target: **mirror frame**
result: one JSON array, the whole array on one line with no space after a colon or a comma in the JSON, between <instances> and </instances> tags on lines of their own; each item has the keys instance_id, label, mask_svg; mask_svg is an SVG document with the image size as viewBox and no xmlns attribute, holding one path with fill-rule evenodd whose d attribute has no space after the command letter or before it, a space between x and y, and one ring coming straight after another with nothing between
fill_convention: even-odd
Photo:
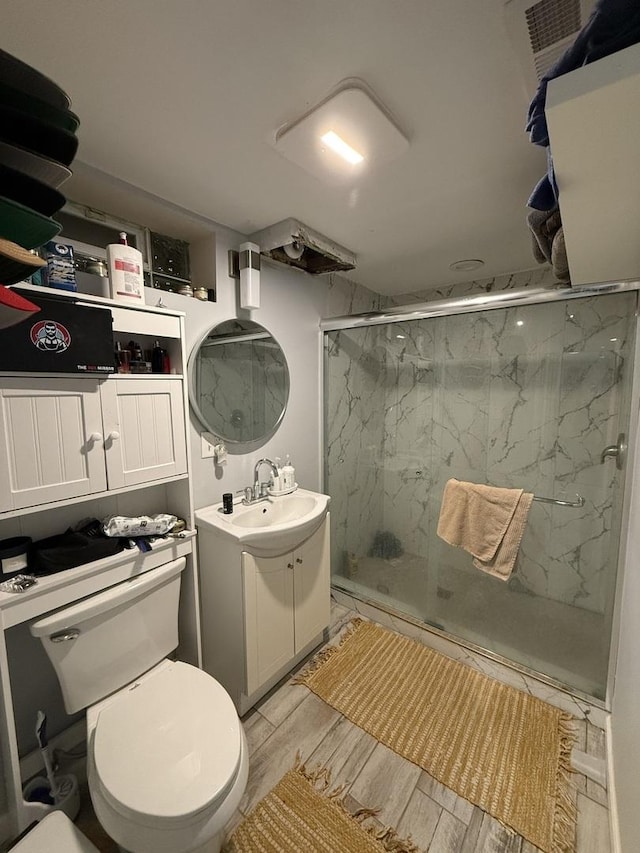
<instances>
[{"instance_id":1,"label":"mirror frame","mask_svg":"<svg viewBox=\"0 0 640 853\"><path fill-rule=\"evenodd\" d=\"M226 437L214 430L207 422L196 400L195 375L197 357L203 343L217 327L230 322L243 322L243 318L231 317L215 323L208 327L197 339L191 349L188 359L187 371L188 375L188 396L189 404L201 427L207 432L219 439L226 444L230 444L237 448L244 446L248 448L256 448L260 446L272 437L280 426L288 407L291 391L290 371L287 358L281 345L269 330L261 324L254 320L244 321L253 323L266 331L279 348L284 360L287 378L287 393L282 409L276 421L270 429L258 437L240 440Z\"/></svg>"}]
</instances>

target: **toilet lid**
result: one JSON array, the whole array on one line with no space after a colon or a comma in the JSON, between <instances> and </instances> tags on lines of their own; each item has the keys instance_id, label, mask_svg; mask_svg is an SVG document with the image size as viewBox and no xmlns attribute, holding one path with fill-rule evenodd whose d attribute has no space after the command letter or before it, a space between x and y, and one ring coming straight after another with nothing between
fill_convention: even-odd
<instances>
[{"instance_id":1,"label":"toilet lid","mask_svg":"<svg viewBox=\"0 0 640 853\"><path fill-rule=\"evenodd\" d=\"M154 820L178 820L197 813L223 797L233 782L240 761L241 743L241 723L229 695L215 679L191 665L178 662L164 667L138 684L125 689L100 712L94 733L93 752L96 771L104 793L115 808L126 814Z\"/></svg>"}]
</instances>

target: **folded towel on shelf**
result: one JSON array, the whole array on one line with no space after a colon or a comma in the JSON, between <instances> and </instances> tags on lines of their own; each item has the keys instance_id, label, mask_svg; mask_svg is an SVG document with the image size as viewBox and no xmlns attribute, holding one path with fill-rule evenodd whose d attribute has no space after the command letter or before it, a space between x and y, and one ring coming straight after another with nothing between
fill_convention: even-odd
<instances>
[{"instance_id":1,"label":"folded towel on shelf","mask_svg":"<svg viewBox=\"0 0 640 853\"><path fill-rule=\"evenodd\" d=\"M505 581L509 579L515 563L533 497L521 489L507 489L449 479L445 487L437 531L438 536L453 546L462 548L472 554L474 566Z\"/></svg>"},{"instance_id":2,"label":"folded towel on shelf","mask_svg":"<svg viewBox=\"0 0 640 853\"><path fill-rule=\"evenodd\" d=\"M570 277L561 218L559 210L557 206L553 210L545 211L530 209L526 218L531 232L533 253L537 263L547 262L551 264L554 274L559 281L570 282Z\"/></svg>"}]
</instances>

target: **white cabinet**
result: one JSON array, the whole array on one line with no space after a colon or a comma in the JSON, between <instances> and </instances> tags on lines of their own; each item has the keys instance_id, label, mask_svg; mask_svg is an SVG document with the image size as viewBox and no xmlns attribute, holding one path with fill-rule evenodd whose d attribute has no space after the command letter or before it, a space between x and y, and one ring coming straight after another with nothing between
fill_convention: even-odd
<instances>
[{"instance_id":1,"label":"white cabinet","mask_svg":"<svg viewBox=\"0 0 640 853\"><path fill-rule=\"evenodd\" d=\"M640 279L640 241L638 237L638 222L640 218L640 172L638 165L640 138L640 44L635 44L553 79L548 84L545 112L559 193L559 203L572 285Z\"/></svg>"},{"instance_id":2,"label":"white cabinet","mask_svg":"<svg viewBox=\"0 0 640 853\"><path fill-rule=\"evenodd\" d=\"M199 523L196 510L202 617L203 668L224 685L242 715L295 664L321 642L330 617L329 514L325 518L319 528L293 551L275 557L259 557L242 550L239 545L210 527Z\"/></svg>"},{"instance_id":3,"label":"white cabinet","mask_svg":"<svg viewBox=\"0 0 640 853\"><path fill-rule=\"evenodd\" d=\"M244 614L246 652L246 694L250 696L288 665L329 624L330 597L328 527L325 523L303 544L293 552L277 557L256 557L244 551L242 558L245 603Z\"/></svg>"},{"instance_id":4,"label":"white cabinet","mask_svg":"<svg viewBox=\"0 0 640 853\"><path fill-rule=\"evenodd\" d=\"M189 482L188 411L183 369L186 364L184 316L180 311L148 306L126 306L96 297L58 292L55 296L110 307L116 341L125 346L131 338L148 350L157 338L168 352L175 375L41 375L13 372L0 375L0 540L22 534L37 539L58 533L95 513L122 514L166 511L185 519L189 528L193 526L192 494ZM39 804L22 802L22 784L37 770L31 757L18 747L34 708L44 702L52 720L63 718L62 702L49 692L46 673L41 672L41 651L22 647L18 658L15 645L7 646L7 632L19 632L24 622L181 555L188 560L181 582L178 656L182 660L201 665L199 594L192 534L187 530L184 539L157 540L149 553L124 552L68 571L38 579L37 585L18 596L0 592L0 846L27 826L38 814ZM34 671L29 687L22 674Z\"/></svg>"},{"instance_id":5,"label":"white cabinet","mask_svg":"<svg viewBox=\"0 0 640 853\"><path fill-rule=\"evenodd\" d=\"M145 378L108 379L101 388L107 479L109 489L145 483L182 474L187 471L186 447L182 382L178 379L149 377Z\"/></svg>"},{"instance_id":6,"label":"white cabinet","mask_svg":"<svg viewBox=\"0 0 640 853\"><path fill-rule=\"evenodd\" d=\"M4 378L0 390L0 513L148 482L183 474L187 469L182 380L170 378L97 379L83 378Z\"/></svg>"},{"instance_id":7,"label":"white cabinet","mask_svg":"<svg viewBox=\"0 0 640 853\"><path fill-rule=\"evenodd\" d=\"M103 446L103 426L99 382L89 377L64 379L43 379L11 378L3 379L0 394L0 512L103 491L107 486Z\"/></svg>"}]
</instances>

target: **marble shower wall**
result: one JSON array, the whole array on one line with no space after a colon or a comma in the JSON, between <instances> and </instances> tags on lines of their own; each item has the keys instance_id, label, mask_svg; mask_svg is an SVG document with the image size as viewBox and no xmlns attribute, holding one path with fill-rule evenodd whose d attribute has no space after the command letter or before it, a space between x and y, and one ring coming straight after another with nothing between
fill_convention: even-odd
<instances>
[{"instance_id":1,"label":"marble shower wall","mask_svg":"<svg viewBox=\"0 0 640 853\"><path fill-rule=\"evenodd\" d=\"M352 346L329 356L328 387L333 406L328 431L328 480L334 517L354 519L355 530L347 519L344 531L336 531L336 549L366 555L377 531L388 531L398 538L406 552L422 557L434 597L455 573L473 572L468 554L441 541L435 534L444 484L451 477L501 486L524 488L538 495L573 500L577 491L586 499L583 508L565 508L534 502L512 585L518 589L602 613L609 610L615 578L615 555L619 530L622 476L611 459L600 465L601 449L615 441L628 412L628 383L621 382L624 364L630 364L629 319L633 317L636 294L617 294L543 305L505 309L331 333L351 340ZM345 476L336 474L335 457L344 458ZM357 368L347 360L362 354ZM363 410L367 413L362 430L359 425Z\"/></svg>"},{"instance_id":2,"label":"marble shower wall","mask_svg":"<svg viewBox=\"0 0 640 853\"><path fill-rule=\"evenodd\" d=\"M377 327L360 330L347 330L331 333L326 337L325 415L326 471L325 481L331 497L331 542L333 571L349 575L349 555L361 555L367 552L374 533L381 523L383 514L382 470L379 464L380 450L383 440L384 400L379 388L384 375L383 362L386 352L376 346Z\"/></svg>"},{"instance_id":3,"label":"marble shower wall","mask_svg":"<svg viewBox=\"0 0 640 853\"><path fill-rule=\"evenodd\" d=\"M196 382L203 415L209 424L226 424L227 438L234 441L245 441L256 435L261 435L270 431L277 422L282 412L287 396L286 364L279 346L270 339L252 344L232 342L212 345L202 349L202 355L199 361Z\"/></svg>"}]
</instances>

